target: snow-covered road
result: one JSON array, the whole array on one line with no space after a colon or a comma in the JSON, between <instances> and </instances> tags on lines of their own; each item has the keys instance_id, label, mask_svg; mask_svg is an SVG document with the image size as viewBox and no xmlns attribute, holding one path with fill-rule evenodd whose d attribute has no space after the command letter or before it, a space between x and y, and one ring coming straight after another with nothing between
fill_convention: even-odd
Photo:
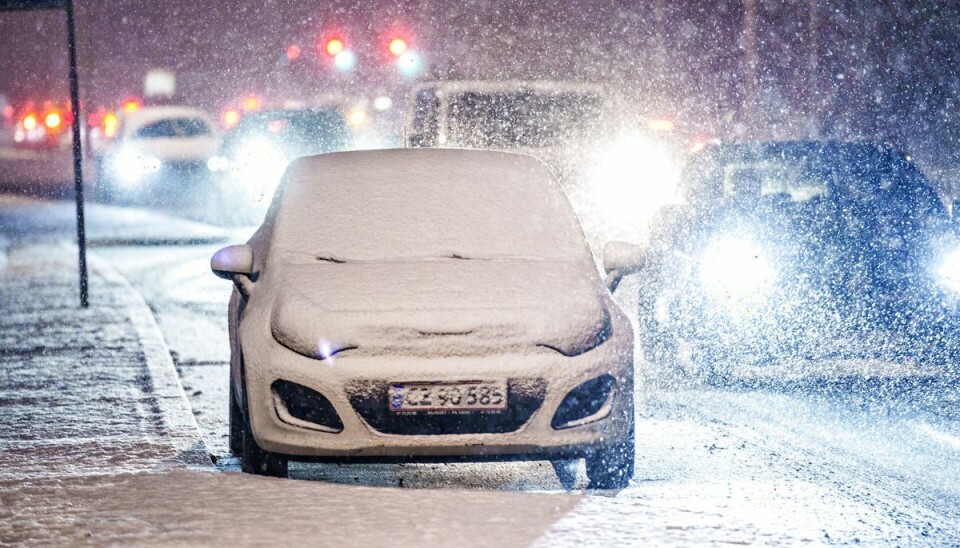
<instances>
[{"instance_id":1,"label":"snow-covered road","mask_svg":"<svg viewBox=\"0 0 960 548\"><path fill-rule=\"evenodd\" d=\"M151 309L171 351L203 439L219 465L206 471L182 471L168 464L145 469L120 460L86 473L72 473L71 462L9 461L23 470L0 475L0 542L26 540L36 543L241 544L309 538L328 545L419 544L442 546L677 544L704 543L886 543L898 545L960 545L960 397L955 381L872 380L854 384L777 385L766 383L719 388L673 379L638 364L637 477L628 489L616 492L588 491L582 466L562 485L548 463L425 465L295 465L291 481L242 475L226 447L227 367L226 304L230 285L210 275L208 260L221 243L131 246L123 239L104 239L91 251L93 263L101 265L95 290L128 282ZM25 242L11 238L13 267L24 268L36 235ZM24 291L12 267L0 273L0 291ZM21 210L11 218L25 226L37 222L30 217L48 209ZM133 235L131 218L118 216L126 235ZM228 240L243 240L243 229L220 234ZM59 421L76 421L52 408L47 414ZM19 370L6 367L1 373L8 380ZM108 229L110 215L99 221Z\"/></svg>"},{"instance_id":2,"label":"snow-covered road","mask_svg":"<svg viewBox=\"0 0 960 548\"><path fill-rule=\"evenodd\" d=\"M874 380L856 386L820 385L734 387L723 389L676 381L663 382L658 374L647 371L638 391L638 473L631 488L616 494L592 493L584 497L543 533L542 544L607 541L673 540L849 542L870 541L960 543L960 410L955 383ZM228 354L225 317L229 285L209 274L208 261L215 246L98 249L95 253L125 274L145 294L176 357L181 375L208 446L219 457L226 457L226 384ZM371 466L299 465L292 474L298 478L368 486L553 491L565 490L546 462L504 464ZM570 488L577 492L587 486L582 467Z\"/></svg>"}]
</instances>

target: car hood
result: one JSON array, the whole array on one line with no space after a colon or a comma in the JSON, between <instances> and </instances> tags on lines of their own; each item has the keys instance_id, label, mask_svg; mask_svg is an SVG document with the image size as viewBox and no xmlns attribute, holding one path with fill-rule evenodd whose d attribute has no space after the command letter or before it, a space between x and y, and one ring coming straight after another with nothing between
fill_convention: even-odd
<instances>
[{"instance_id":1,"label":"car hood","mask_svg":"<svg viewBox=\"0 0 960 548\"><path fill-rule=\"evenodd\" d=\"M322 360L349 349L351 355L414 354L428 356L470 355L510 352L528 352L544 346L571 357L591 349L610 336L610 317L603 296L604 289L593 266L575 262L523 260L435 260L298 265L284 265L268 289L277 292L271 314L271 332L277 341L300 354Z\"/></svg>"}]
</instances>

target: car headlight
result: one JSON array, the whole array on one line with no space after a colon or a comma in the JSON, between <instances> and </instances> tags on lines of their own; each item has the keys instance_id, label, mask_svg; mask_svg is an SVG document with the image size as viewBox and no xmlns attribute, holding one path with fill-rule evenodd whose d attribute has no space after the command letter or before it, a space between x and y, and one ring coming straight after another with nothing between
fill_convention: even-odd
<instances>
[{"instance_id":1,"label":"car headlight","mask_svg":"<svg viewBox=\"0 0 960 548\"><path fill-rule=\"evenodd\" d=\"M228 166L234 178L240 181L245 187L242 191L250 194L257 203L272 196L288 164L288 160L282 149L264 139L252 139L239 145L232 161L225 160L225 166Z\"/></svg>"},{"instance_id":2,"label":"car headlight","mask_svg":"<svg viewBox=\"0 0 960 548\"><path fill-rule=\"evenodd\" d=\"M140 181L146 176L159 170L161 166L161 161L157 158L146 154L132 147L124 147L114 158L112 164L112 171L115 177L121 182L128 185L134 184Z\"/></svg>"},{"instance_id":3,"label":"car headlight","mask_svg":"<svg viewBox=\"0 0 960 548\"><path fill-rule=\"evenodd\" d=\"M949 290L956 293L960 293L960 247L945 254L941 260L936 273L940 285Z\"/></svg>"},{"instance_id":4,"label":"car headlight","mask_svg":"<svg viewBox=\"0 0 960 548\"><path fill-rule=\"evenodd\" d=\"M717 297L725 297L742 298L762 293L776 281L777 273L773 263L765 256L763 248L751 240L735 237L720 237L710 242L705 250L700 267L700 281L704 289L710 294Z\"/></svg>"},{"instance_id":5,"label":"car headlight","mask_svg":"<svg viewBox=\"0 0 960 548\"><path fill-rule=\"evenodd\" d=\"M226 157L222 156L213 156L207 160L207 165L208 169L212 172L218 172L227 170L229 166L229 161Z\"/></svg>"}]
</instances>

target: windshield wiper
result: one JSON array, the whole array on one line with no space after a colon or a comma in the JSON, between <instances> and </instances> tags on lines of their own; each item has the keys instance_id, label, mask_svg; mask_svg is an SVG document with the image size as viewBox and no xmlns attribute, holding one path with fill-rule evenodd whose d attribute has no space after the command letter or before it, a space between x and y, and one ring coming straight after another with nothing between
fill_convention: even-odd
<instances>
[{"instance_id":1,"label":"windshield wiper","mask_svg":"<svg viewBox=\"0 0 960 548\"><path fill-rule=\"evenodd\" d=\"M314 257L317 261L333 263L338 264L343 264L347 262L346 260L330 255L318 255Z\"/></svg>"}]
</instances>

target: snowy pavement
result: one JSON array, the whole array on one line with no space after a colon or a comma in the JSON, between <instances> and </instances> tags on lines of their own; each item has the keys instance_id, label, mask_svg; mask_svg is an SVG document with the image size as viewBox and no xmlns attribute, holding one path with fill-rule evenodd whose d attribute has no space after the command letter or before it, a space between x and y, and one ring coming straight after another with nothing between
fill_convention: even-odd
<instances>
[{"instance_id":1,"label":"snowy pavement","mask_svg":"<svg viewBox=\"0 0 960 548\"><path fill-rule=\"evenodd\" d=\"M56 477L178 468L210 464L163 340L143 299L119 276L106 267L93 266L92 289L100 294L88 310L79 310L76 305L75 250L67 245L43 245L11 250L8 267L0 274L0 379L0 481L26 477Z\"/></svg>"},{"instance_id":2,"label":"snowy pavement","mask_svg":"<svg viewBox=\"0 0 960 548\"><path fill-rule=\"evenodd\" d=\"M582 466L562 485L548 463L375 466L300 465L292 468L294 480L259 478L237 473L226 448L226 303L230 285L209 274L208 257L221 243L135 247L118 240L91 250L93 304L88 312L76 309L75 248L61 242L70 235L65 230L49 238L12 239L8 265L0 277L0 544L256 544L302 540L322 545L590 546L705 543L957 545L960 541L960 398L955 381L868 380L854 386L741 386L717 388L666 379L639 363L637 476L629 488L615 493L588 491ZM174 381L175 364L188 397L163 391ZM219 465L194 451L200 438ZM151 368L147 355L173 351L176 362L157 356ZM118 220L127 236L140 229ZM20 216L19 235L33 216Z\"/></svg>"}]
</instances>

